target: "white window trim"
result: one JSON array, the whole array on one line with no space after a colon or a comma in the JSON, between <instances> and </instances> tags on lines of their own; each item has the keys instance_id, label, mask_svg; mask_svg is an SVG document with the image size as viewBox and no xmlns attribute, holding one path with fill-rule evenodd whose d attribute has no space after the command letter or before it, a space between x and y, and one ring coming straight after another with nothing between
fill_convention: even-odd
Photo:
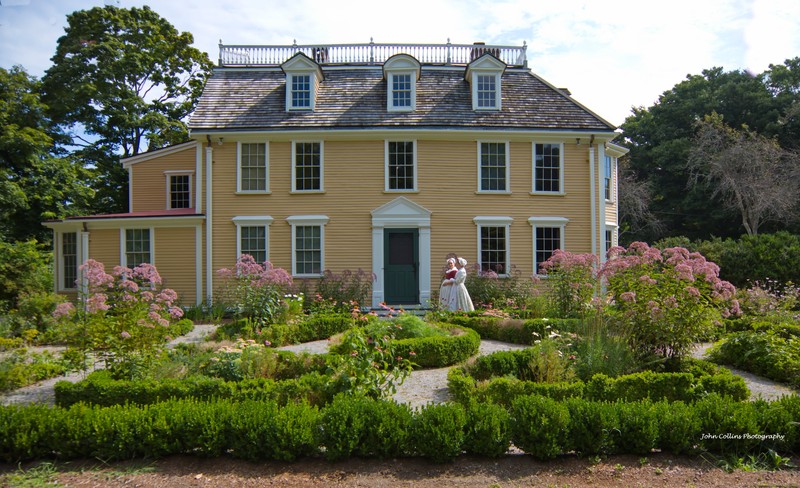
<instances>
[{"instance_id":1,"label":"white window trim","mask_svg":"<svg viewBox=\"0 0 800 488\"><path fill-rule=\"evenodd\" d=\"M534 266L533 274L546 279L547 275L539 275L539 265L541 264L536 261L537 250L536 241L536 232L538 227L554 228L552 227L560 228L560 249L565 250L566 244L566 226L569 222L569 218L550 216L536 216L532 217L529 217L528 221L532 228L532 247L533 251L532 256L533 268Z\"/></svg>"},{"instance_id":2,"label":"white window trim","mask_svg":"<svg viewBox=\"0 0 800 488\"><path fill-rule=\"evenodd\" d=\"M511 157L510 152L510 145L508 141L484 140L478 140L477 145L477 189L476 193L483 194L511 194L511 187L510 174L511 176L510 161ZM481 188L482 180L481 176L482 162L482 144L485 143L504 144L505 148L505 168L506 190L485 190Z\"/></svg>"},{"instance_id":3,"label":"white window trim","mask_svg":"<svg viewBox=\"0 0 800 488\"><path fill-rule=\"evenodd\" d=\"M324 141L320 140L293 140L291 143L291 193L305 194L314 193L324 193L325 190L324 185L324 173ZM320 160L320 188L317 190L298 190L296 187L296 145L300 143L315 143L319 144Z\"/></svg>"},{"instance_id":4,"label":"white window trim","mask_svg":"<svg viewBox=\"0 0 800 488\"><path fill-rule=\"evenodd\" d=\"M194 208L194 192L193 188L194 178L194 170L171 170L169 171L164 171L166 183L166 209L173 209L171 195L172 194L171 187L171 177L176 176L189 176L189 202L190 206L188 208Z\"/></svg>"},{"instance_id":5,"label":"white window trim","mask_svg":"<svg viewBox=\"0 0 800 488\"><path fill-rule=\"evenodd\" d=\"M412 70L407 71L387 72L387 112L408 112L416 110L416 84L417 72ZM411 84L411 105L407 107L403 106L397 107L393 105L394 83L394 77L400 75L405 75L409 76Z\"/></svg>"},{"instance_id":6,"label":"white window trim","mask_svg":"<svg viewBox=\"0 0 800 488\"><path fill-rule=\"evenodd\" d=\"M501 78L501 72L493 72L477 71L472 74L471 93L472 91L472 105L474 111L499 111L502 109ZM478 76L493 76L495 79L495 107L479 107L478 92Z\"/></svg>"},{"instance_id":7,"label":"white window trim","mask_svg":"<svg viewBox=\"0 0 800 488\"><path fill-rule=\"evenodd\" d=\"M291 73L287 74L286 85L286 108L287 112L298 111L314 111L316 99L316 90L317 78L313 72L302 71L302 72ZM302 76L306 76L309 78L310 98L309 107L297 107L293 105L293 82L295 77L299 77Z\"/></svg>"},{"instance_id":8,"label":"white window trim","mask_svg":"<svg viewBox=\"0 0 800 488\"><path fill-rule=\"evenodd\" d=\"M269 141L244 142L245 144L264 144L265 148L265 158L264 162L265 166L265 190L243 190L241 184L242 171L241 173L242 154L241 147L243 142L237 141L236 166L236 194L271 194L270 187L270 148Z\"/></svg>"},{"instance_id":9,"label":"white window trim","mask_svg":"<svg viewBox=\"0 0 800 488\"><path fill-rule=\"evenodd\" d=\"M120 262L123 267L130 267L127 262L127 249L126 230L149 229L150 245L150 257L148 261L151 265L155 266L155 228L151 226L147 227L133 226L128 227L120 227Z\"/></svg>"},{"instance_id":10,"label":"white window trim","mask_svg":"<svg viewBox=\"0 0 800 488\"><path fill-rule=\"evenodd\" d=\"M510 242L510 227L513 222L513 218L509 216L477 216L472 219L477 228L477 239L476 244L477 254L476 261L482 270L482 262L481 257L482 253L481 240L481 233L482 227L505 227L505 242L506 261L504 264L504 273L497 275L500 277L509 277L508 271L510 268L511 255Z\"/></svg>"},{"instance_id":11,"label":"white window trim","mask_svg":"<svg viewBox=\"0 0 800 488\"><path fill-rule=\"evenodd\" d=\"M618 232L618 227L617 223L613 222L604 222L603 242L605 247L605 232L610 231L611 233L611 247L617 246L619 237ZM604 249L604 251L600 257L601 262L607 261L607 254L609 249Z\"/></svg>"},{"instance_id":12,"label":"white window trim","mask_svg":"<svg viewBox=\"0 0 800 488\"><path fill-rule=\"evenodd\" d=\"M418 171L417 148L417 139L405 140L400 140L394 139L392 140L385 140L384 151L385 156L384 175L384 191L388 193L418 193ZM413 145L413 189L390 189L390 173L389 169L390 165L390 159L389 144L392 142L411 142Z\"/></svg>"},{"instance_id":13,"label":"white window trim","mask_svg":"<svg viewBox=\"0 0 800 488\"><path fill-rule=\"evenodd\" d=\"M565 195L564 181L565 163L565 156L564 152L565 146L563 142L543 141L532 141L531 152L532 157L531 162L532 175L531 186L531 195ZM536 191L536 145L539 144L559 145L559 191Z\"/></svg>"},{"instance_id":14,"label":"white window trim","mask_svg":"<svg viewBox=\"0 0 800 488\"><path fill-rule=\"evenodd\" d=\"M330 221L329 217L322 215L300 215L296 216L290 216L285 219L291 226L291 250L292 276L300 278L316 278L321 277L325 269L325 225ZM296 226L320 226L320 274L297 274L296 249Z\"/></svg>"},{"instance_id":15,"label":"white window trim","mask_svg":"<svg viewBox=\"0 0 800 488\"><path fill-rule=\"evenodd\" d=\"M274 219L270 216L235 216L232 220L236 227L236 253L237 259L242 255L241 240L241 231L242 227L258 227L263 226L265 229L265 248L266 260L269 261L270 257L270 243L269 228Z\"/></svg>"}]
</instances>

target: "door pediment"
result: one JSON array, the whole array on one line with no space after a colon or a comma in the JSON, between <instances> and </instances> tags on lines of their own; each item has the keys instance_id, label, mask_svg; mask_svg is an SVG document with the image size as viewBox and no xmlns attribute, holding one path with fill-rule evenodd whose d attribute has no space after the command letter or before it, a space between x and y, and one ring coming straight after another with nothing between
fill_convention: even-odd
<instances>
[{"instance_id":1,"label":"door pediment","mask_svg":"<svg viewBox=\"0 0 800 488\"><path fill-rule=\"evenodd\" d=\"M419 205L405 197L401 196L371 211L373 227L430 227L430 219L431 211Z\"/></svg>"}]
</instances>

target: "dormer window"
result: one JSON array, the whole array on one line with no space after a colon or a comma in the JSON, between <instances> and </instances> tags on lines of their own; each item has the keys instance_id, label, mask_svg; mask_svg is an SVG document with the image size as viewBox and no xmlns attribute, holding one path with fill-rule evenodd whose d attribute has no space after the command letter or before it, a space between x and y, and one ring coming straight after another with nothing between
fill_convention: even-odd
<instances>
[{"instance_id":1,"label":"dormer window","mask_svg":"<svg viewBox=\"0 0 800 488\"><path fill-rule=\"evenodd\" d=\"M411 56L404 54L398 54L388 59L384 64L384 76L387 81L387 111L412 111L416 109L416 83L420 75L420 65L418 61Z\"/></svg>"},{"instance_id":2,"label":"dormer window","mask_svg":"<svg viewBox=\"0 0 800 488\"><path fill-rule=\"evenodd\" d=\"M298 53L290 59L280 66L286 75L286 111L313 111L315 107L319 85L323 78L323 74L319 65L303 53Z\"/></svg>"},{"instance_id":3,"label":"dormer window","mask_svg":"<svg viewBox=\"0 0 800 488\"><path fill-rule=\"evenodd\" d=\"M466 71L466 78L471 87L472 105L474 110L500 110L502 97L501 88L501 77L506 65L490 52L487 52L469 64Z\"/></svg>"}]
</instances>

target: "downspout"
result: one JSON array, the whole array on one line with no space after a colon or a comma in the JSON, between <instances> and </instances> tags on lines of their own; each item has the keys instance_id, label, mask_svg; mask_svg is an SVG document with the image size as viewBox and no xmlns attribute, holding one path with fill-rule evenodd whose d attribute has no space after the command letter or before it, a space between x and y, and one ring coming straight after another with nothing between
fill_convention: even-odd
<instances>
[{"instance_id":1,"label":"downspout","mask_svg":"<svg viewBox=\"0 0 800 488\"><path fill-rule=\"evenodd\" d=\"M597 243L597 218L596 197L595 193L596 191L595 182L596 178L595 173L595 163L594 140L594 136L592 135L590 140L589 147L590 182L590 209L591 217L590 221L591 233L591 253L598 256Z\"/></svg>"},{"instance_id":2,"label":"downspout","mask_svg":"<svg viewBox=\"0 0 800 488\"><path fill-rule=\"evenodd\" d=\"M205 156L206 170L205 174L206 180L206 213L206 294L207 300L210 304L212 300L213 280L213 275L212 268L213 264L212 255L212 224L213 220L212 201L212 173L213 151L210 136L207 136L207 146L205 152Z\"/></svg>"}]
</instances>

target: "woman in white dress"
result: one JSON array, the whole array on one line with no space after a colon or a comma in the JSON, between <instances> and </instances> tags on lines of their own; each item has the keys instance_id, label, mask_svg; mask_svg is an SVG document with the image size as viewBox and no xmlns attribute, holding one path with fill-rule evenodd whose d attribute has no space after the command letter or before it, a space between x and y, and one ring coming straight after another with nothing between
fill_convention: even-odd
<instances>
[{"instance_id":1,"label":"woman in white dress","mask_svg":"<svg viewBox=\"0 0 800 488\"><path fill-rule=\"evenodd\" d=\"M465 284L467 274L466 269L467 261L463 258L458 258L456 266L458 270L455 277L455 283L453 287L451 298L451 310L469 311L473 311L474 307L466 287Z\"/></svg>"},{"instance_id":2,"label":"woman in white dress","mask_svg":"<svg viewBox=\"0 0 800 488\"><path fill-rule=\"evenodd\" d=\"M451 305L450 305L453 294L455 279L457 272L454 258L449 258L446 263L447 267L443 281L440 287L439 296L439 300L440 308L444 310L451 310Z\"/></svg>"}]
</instances>

